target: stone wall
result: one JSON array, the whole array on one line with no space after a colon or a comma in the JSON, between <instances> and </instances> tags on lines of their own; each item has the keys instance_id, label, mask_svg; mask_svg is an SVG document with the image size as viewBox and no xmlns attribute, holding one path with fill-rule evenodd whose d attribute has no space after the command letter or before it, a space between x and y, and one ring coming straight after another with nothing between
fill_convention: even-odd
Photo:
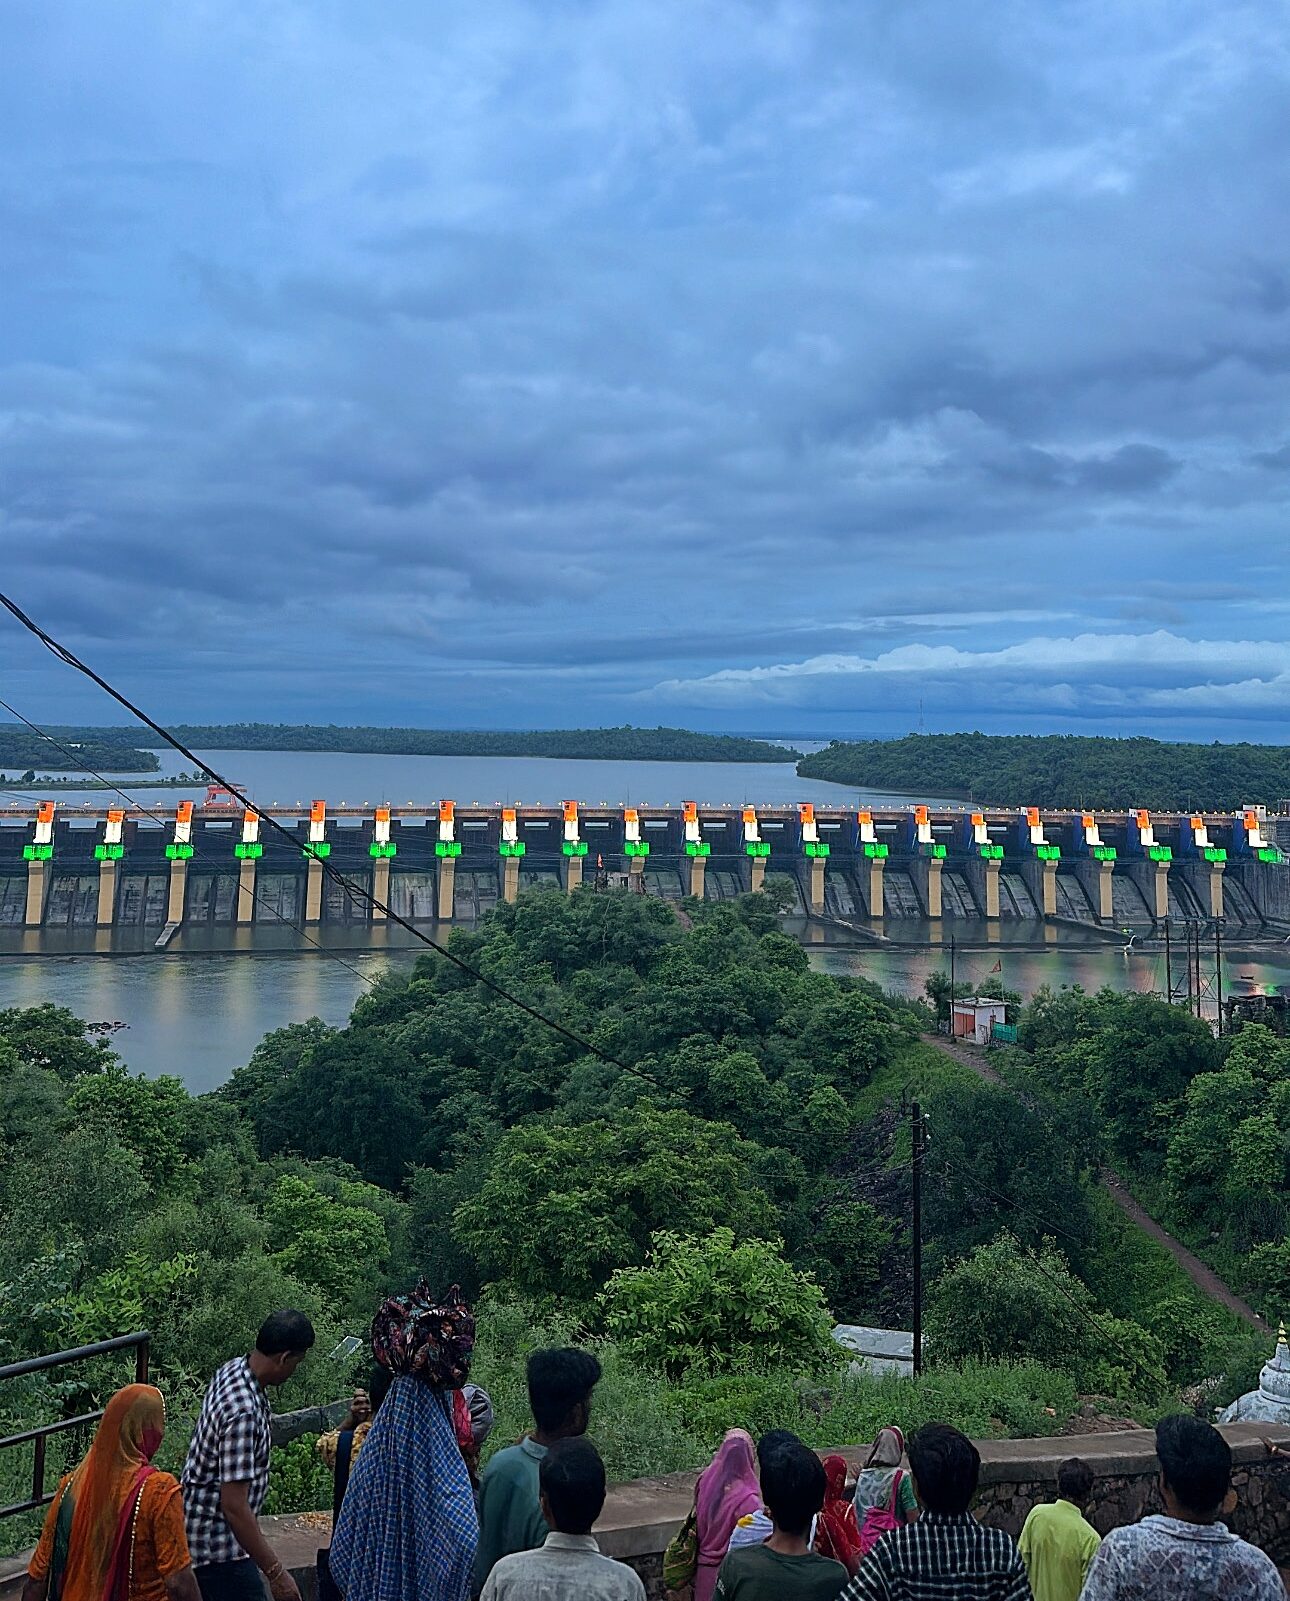
<instances>
[{"instance_id":1,"label":"stone wall","mask_svg":"<svg viewBox=\"0 0 1290 1601\"><path fill-rule=\"evenodd\" d=\"M1079 1456L1088 1461L1096 1476L1088 1517L1101 1534L1161 1510L1152 1431L1127 1431L1045 1441L999 1441L983 1444L981 1484L975 1509L980 1520L1017 1536L1031 1507L1053 1496L1057 1464L1067 1456ZM1262 1443L1263 1436L1290 1444L1290 1430L1255 1424L1223 1426L1222 1432L1233 1449L1236 1508L1226 1521L1233 1530L1265 1550L1279 1566L1290 1565L1290 1460L1269 1458Z\"/></svg>"}]
</instances>

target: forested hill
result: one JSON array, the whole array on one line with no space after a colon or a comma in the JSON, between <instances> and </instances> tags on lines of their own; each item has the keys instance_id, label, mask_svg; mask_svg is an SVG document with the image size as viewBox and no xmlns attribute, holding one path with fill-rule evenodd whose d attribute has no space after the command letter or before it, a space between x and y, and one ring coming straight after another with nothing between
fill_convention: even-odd
<instances>
[{"instance_id":1,"label":"forested hill","mask_svg":"<svg viewBox=\"0 0 1290 1601\"><path fill-rule=\"evenodd\" d=\"M798 762L798 773L805 777L932 797L962 798L999 805L1231 810L1248 803L1273 803L1290 794L1290 746L1166 743L1150 739L1067 736L999 736L972 734L911 735L895 741L836 742Z\"/></svg>"},{"instance_id":2,"label":"forested hill","mask_svg":"<svg viewBox=\"0 0 1290 1601\"><path fill-rule=\"evenodd\" d=\"M74 732L70 738L59 732L57 737L65 749L21 726L0 724L0 771L16 777L26 772L79 772L87 768L115 772L155 772L159 766L158 758L149 750L132 747L123 737L122 731L93 729Z\"/></svg>"},{"instance_id":3,"label":"forested hill","mask_svg":"<svg viewBox=\"0 0 1290 1601\"><path fill-rule=\"evenodd\" d=\"M405 727L325 726L237 723L222 725L172 725L172 733L187 746L208 750L267 750L451 756L478 756L712 762L783 762L796 759L801 753L780 745L738 736L707 734L669 727L643 728L628 726L593 729L508 731L440 731ZM59 738L141 739L138 729L55 729Z\"/></svg>"}]
</instances>

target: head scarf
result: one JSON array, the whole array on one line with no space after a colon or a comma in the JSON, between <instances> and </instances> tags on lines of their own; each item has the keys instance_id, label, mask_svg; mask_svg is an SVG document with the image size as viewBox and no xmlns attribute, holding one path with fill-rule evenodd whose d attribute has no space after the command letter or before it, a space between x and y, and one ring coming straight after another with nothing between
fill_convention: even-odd
<instances>
[{"instance_id":1,"label":"head scarf","mask_svg":"<svg viewBox=\"0 0 1290 1601\"><path fill-rule=\"evenodd\" d=\"M695 1582L695 1601L710 1601L715 1588L717 1570L725 1556L738 1519L761 1509L762 1501L753 1439L745 1430L733 1429L728 1431L713 1461L700 1476L696 1491L696 1524L699 1546L698 1564Z\"/></svg>"},{"instance_id":2,"label":"head scarf","mask_svg":"<svg viewBox=\"0 0 1290 1601\"><path fill-rule=\"evenodd\" d=\"M895 1468L899 1466L904 1454L905 1444L902 1431L897 1426L889 1426L881 1429L877 1435L865 1464L866 1468L876 1466Z\"/></svg>"},{"instance_id":3,"label":"head scarf","mask_svg":"<svg viewBox=\"0 0 1290 1601\"><path fill-rule=\"evenodd\" d=\"M829 1455L823 1459L826 1481L825 1499L817 1523L815 1549L820 1554L841 1562L854 1578L861 1554L858 1522L853 1505L845 1499L847 1467L845 1459L839 1455Z\"/></svg>"},{"instance_id":4,"label":"head scarf","mask_svg":"<svg viewBox=\"0 0 1290 1601\"><path fill-rule=\"evenodd\" d=\"M903 1458L905 1446L903 1433L897 1426L889 1426L880 1430L875 1438L864 1468L858 1476L853 1502L856 1512L861 1515L872 1506L885 1506L891 1497L895 1473Z\"/></svg>"},{"instance_id":5,"label":"head scarf","mask_svg":"<svg viewBox=\"0 0 1290 1601\"><path fill-rule=\"evenodd\" d=\"M415 1375L437 1389L459 1389L467 1379L475 1338L475 1322L456 1284L451 1286L441 1301L436 1301L424 1279L410 1293L385 1300L372 1322L371 1345L376 1361L397 1375Z\"/></svg>"},{"instance_id":6,"label":"head scarf","mask_svg":"<svg viewBox=\"0 0 1290 1601\"><path fill-rule=\"evenodd\" d=\"M347 1601L468 1601L479 1525L469 1475L454 1431L450 1394L406 1373L396 1377L357 1457L334 1531L329 1557L330 1571Z\"/></svg>"},{"instance_id":7,"label":"head scarf","mask_svg":"<svg viewBox=\"0 0 1290 1601\"><path fill-rule=\"evenodd\" d=\"M132 1384L115 1393L108 1403L86 1458L78 1465L64 1493L72 1505L66 1563L61 1578L61 1601L121 1601L128 1586L131 1524L145 1480L154 1470L150 1461L161 1443L165 1424L164 1401L160 1391L151 1385Z\"/></svg>"}]
</instances>

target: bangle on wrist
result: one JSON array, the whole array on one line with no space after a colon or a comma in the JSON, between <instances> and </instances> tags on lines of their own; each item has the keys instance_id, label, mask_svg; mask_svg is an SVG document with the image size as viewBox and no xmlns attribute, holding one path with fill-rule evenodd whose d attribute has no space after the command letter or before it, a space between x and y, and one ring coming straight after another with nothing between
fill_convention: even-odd
<instances>
[{"instance_id":1,"label":"bangle on wrist","mask_svg":"<svg viewBox=\"0 0 1290 1601\"><path fill-rule=\"evenodd\" d=\"M264 1573L265 1579L271 1584L281 1577L284 1571L284 1563L280 1558L268 1569Z\"/></svg>"}]
</instances>

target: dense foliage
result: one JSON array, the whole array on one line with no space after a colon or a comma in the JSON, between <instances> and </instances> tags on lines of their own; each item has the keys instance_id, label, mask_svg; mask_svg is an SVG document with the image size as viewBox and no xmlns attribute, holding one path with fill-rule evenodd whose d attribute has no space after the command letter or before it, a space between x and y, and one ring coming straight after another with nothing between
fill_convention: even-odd
<instances>
[{"instance_id":1,"label":"dense foliage","mask_svg":"<svg viewBox=\"0 0 1290 1601\"><path fill-rule=\"evenodd\" d=\"M266 1309L295 1303L317 1320L320 1345L281 1404L336 1398L355 1374L327 1357L344 1333L362 1333L381 1292L418 1276L461 1284L480 1304L478 1375L499 1402L498 1444L523 1427L522 1352L563 1332L595 1343L605 1364L596 1434L617 1476L695 1466L729 1424L794 1427L817 1444L867 1437L880 1422L946 1417L975 1433L1052 1432L1090 1387L1146 1418L1189 1385L1220 1398L1246 1387L1263 1349L1193 1288L1168 1256L1116 1213L1094 1180L1105 1151L1123 1154L1203 1218L1220 1210L1273 1294L1290 1280L1282 1212L1290 1052L1253 1029L1223 1052L1187 1014L1138 997L1043 993L1022 1013L1021 1047L1007 1054L1008 1088L993 1088L917 1037L932 1014L861 981L814 974L765 895L686 906L689 928L657 900L589 891L531 893L450 939L455 952L596 1047L555 1033L437 955L364 994L344 1029L313 1021L272 1032L219 1092L193 1098L176 1078L136 1078L68 1012L49 1006L0 1013L0 1360L147 1326L173 1420L162 1463L177 1462L202 1384L217 1363L246 1346ZM909 1327L910 1141L902 1103L912 1091L929 1110L924 1199L930 1371L921 1384L879 1385L851 1377L828 1335L831 1320ZM0 1428L74 1414L124 1376L108 1361L55 1380L39 1377L0 1389ZM318 1498L320 1478L305 1446L281 1454L273 1485L279 1507Z\"/></svg>"},{"instance_id":2,"label":"dense foliage","mask_svg":"<svg viewBox=\"0 0 1290 1601\"><path fill-rule=\"evenodd\" d=\"M108 730L81 730L73 737L57 735L65 749L20 725L0 724L0 773L16 778L34 778L36 772L79 772L87 768L113 772L154 772L160 767L155 752L134 747L121 730L121 737Z\"/></svg>"},{"instance_id":3,"label":"dense foliage","mask_svg":"<svg viewBox=\"0 0 1290 1601\"><path fill-rule=\"evenodd\" d=\"M964 798L1000 806L1026 806L1234 810L1244 804L1272 804L1290 794L1290 746L1167 743L1145 738L961 734L910 735L893 741L836 742L799 760L799 775L860 787L896 791L931 798Z\"/></svg>"},{"instance_id":4,"label":"dense foliage","mask_svg":"<svg viewBox=\"0 0 1290 1601\"><path fill-rule=\"evenodd\" d=\"M801 753L784 746L742 736L709 734L671 727L639 728L628 725L607 728L563 730L437 730L397 727L236 723L219 725L171 725L171 733L187 747L208 750L322 751L352 753L451 756L478 756L712 762L784 762L796 759ZM138 737L138 730L122 729L53 729L61 740Z\"/></svg>"},{"instance_id":5,"label":"dense foliage","mask_svg":"<svg viewBox=\"0 0 1290 1601\"><path fill-rule=\"evenodd\" d=\"M1044 987L1023 1011L1017 1049L998 1056L1011 1083L1028 1095L1054 1096L1092 1120L1083 1134L1106 1153L1161 1218L1274 1323L1283 1317L1290 1294L1290 1043L1253 1024L1220 1041L1184 1008L1152 997Z\"/></svg>"}]
</instances>

